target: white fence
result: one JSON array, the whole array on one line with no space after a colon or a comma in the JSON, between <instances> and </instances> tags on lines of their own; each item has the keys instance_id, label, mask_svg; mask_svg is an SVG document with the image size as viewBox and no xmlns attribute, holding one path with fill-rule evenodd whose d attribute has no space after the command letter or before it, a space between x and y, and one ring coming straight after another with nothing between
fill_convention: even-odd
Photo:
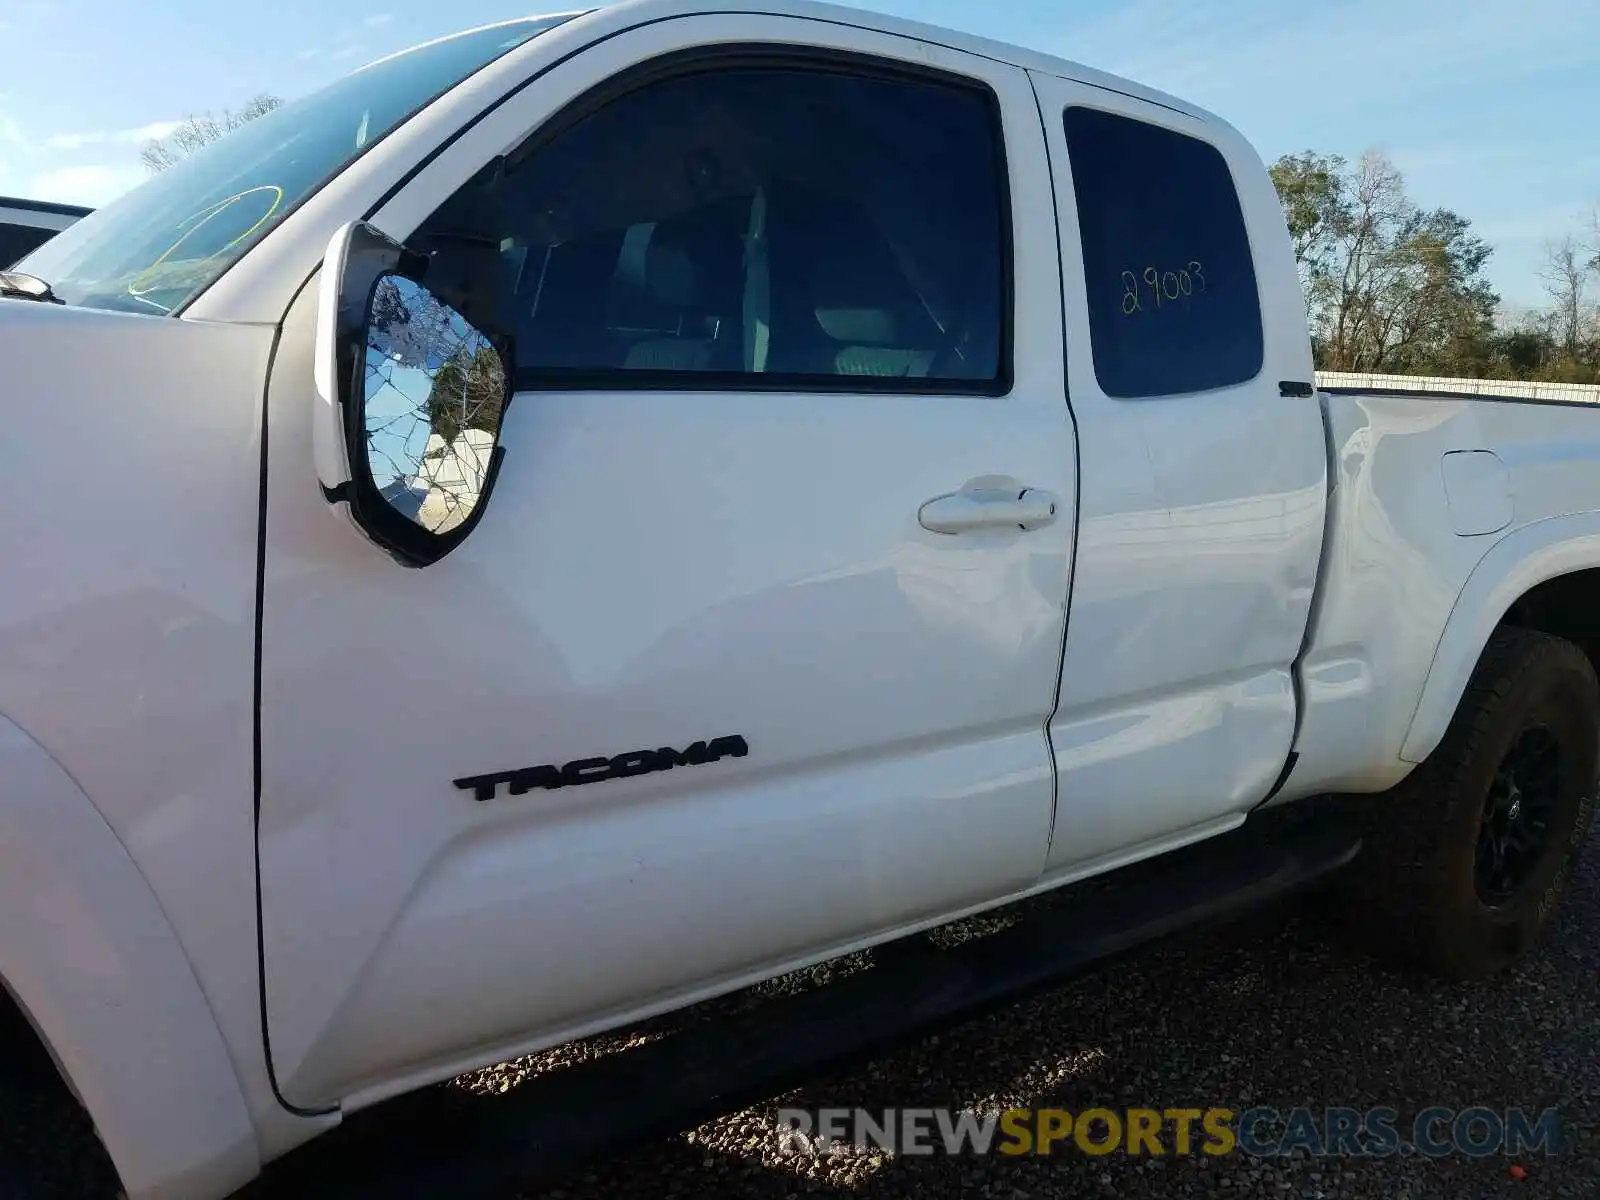
<instances>
[{"instance_id":1,"label":"white fence","mask_svg":"<svg viewBox=\"0 0 1600 1200\"><path fill-rule=\"evenodd\" d=\"M1364 373L1318 371L1316 377L1318 386L1328 388L1344 387L1402 391L1433 391L1475 396L1494 396L1600 404L1600 385L1460 378L1383 375Z\"/></svg>"}]
</instances>

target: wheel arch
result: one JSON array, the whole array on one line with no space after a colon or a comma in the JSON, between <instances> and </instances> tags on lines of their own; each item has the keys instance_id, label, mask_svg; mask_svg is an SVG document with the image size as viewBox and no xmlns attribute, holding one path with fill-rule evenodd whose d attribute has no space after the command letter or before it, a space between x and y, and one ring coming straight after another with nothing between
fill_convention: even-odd
<instances>
[{"instance_id":1,"label":"wheel arch","mask_svg":"<svg viewBox=\"0 0 1600 1200\"><path fill-rule=\"evenodd\" d=\"M1458 596L1438 643L1399 756L1411 764L1422 763L1441 741L1494 630L1504 623L1517 624L1569 639L1580 646L1600 671L1600 511L1549 518L1526 525L1498 541L1476 565Z\"/></svg>"},{"instance_id":2,"label":"wheel arch","mask_svg":"<svg viewBox=\"0 0 1600 1200\"><path fill-rule=\"evenodd\" d=\"M60 765L23 730L0 714L0 934L0 981L90 1118L117 1170L128 1199L225 1195L256 1175L261 1161L256 1135L234 1065L190 963L144 877L99 811Z\"/></svg>"}]
</instances>

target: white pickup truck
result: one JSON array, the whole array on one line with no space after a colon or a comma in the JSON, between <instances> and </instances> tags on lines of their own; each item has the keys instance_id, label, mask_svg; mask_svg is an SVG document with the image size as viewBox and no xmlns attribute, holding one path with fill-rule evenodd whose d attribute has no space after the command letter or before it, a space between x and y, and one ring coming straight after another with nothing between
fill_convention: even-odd
<instances>
[{"instance_id":1,"label":"white pickup truck","mask_svg":"<svg viewBox=\"0 0 1600 1200\"><path fill-rule=\"evenodd\" d=\"M958 993L997 999L1155 933L1333 871L1389 952L1451 976L1512 964L1550 923L1592 814L1600 717L1600 416L1575 405L1318 390L1292 245L1267 171L1233 127L1181 100L1062 60L932 27L801 0L638 0L477 29L385 58L246 126L60 233L2 278L0 358L13 449L0 497L0 978L88 1113L131 1199L223 1197L355 1111L476 1067L639 1021L1147 859L1140 921L1110 904L1076 920L1084 940L1052 963L936 976L937 949L885 956L865 976L923 988L905 1027ZM1225 866L1192 864L1268 820L1268 811L1318 813Z\"/></svg>"}]
</instances>

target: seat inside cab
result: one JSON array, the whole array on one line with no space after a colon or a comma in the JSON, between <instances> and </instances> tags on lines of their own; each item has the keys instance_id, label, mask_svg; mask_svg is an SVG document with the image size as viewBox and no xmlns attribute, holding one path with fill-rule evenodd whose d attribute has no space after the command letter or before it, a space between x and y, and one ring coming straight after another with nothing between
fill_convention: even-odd
<instances>
[{"instance_id":1,"label":"seat inside cab","mask_svg":"<svg viewBox=\"0 0 1600 1200\"><path fill-rule=\"evenodd\" d=\"M826 74L738 71L687 78L612 103L510 165L475 193L468 187L424 224L423 239L467 236L499 250L501 326L514 336L520 387L601 386L620 372L651 377L666 386L693 386L693 377L730 373L768 377L772 387L822 378L990 380L996 376L1001 334L996 317L1002 272L993 236L953 235L999 218L997 180L950 175L938 133L918 123L913 101L889 84Z\"/></svg>"}]
</instances>

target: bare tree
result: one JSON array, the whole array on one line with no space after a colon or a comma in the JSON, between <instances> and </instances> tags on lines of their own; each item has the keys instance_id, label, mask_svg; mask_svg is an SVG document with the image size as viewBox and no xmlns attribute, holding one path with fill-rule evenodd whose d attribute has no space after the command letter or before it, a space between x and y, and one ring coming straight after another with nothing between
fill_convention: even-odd
<instances>
[{"instance_id":1,"label":"bare tree","mask_svg":"<svg viewBox=\"0 0 1600 1200\"><path fill-rule=\"evenodd\" d=\"M1385 303L1394 287L1398 264L1389 250L1397 238L1395 230L1406 220L1408 204L1400 174L1383 154L1371 150L1363 155L1350 184L1351 198L1337 223L1342 253L1342 268L1336 276L1328 339L1331 360L1344 370L1373 369L1384 359L1382 328L1391 306Z\"/></svg>"},{"instance_id":2,"label":"bare tree","mask_svg":"<svg viewBox=\"0 0 1600 1200\"><path fill-rule=\"evenodd\" d=\"M196 151L254 119L281 107L283 101L278 97L264 93L252 98L237 110L224 109L218 114L208 112L190 115L167 137L147 142L141 151L141 161L153 174L178 163Z\"/></svg>"},{"instance_id":3,"label":"bare tree","mask_svg":"<svg viewBox=\"0 0 1600 1200\"><path fill-rule=\"evenodd\" d=\"M1587 294L1593 268L1592 255L1576 238L1570 234L1545 242L1544 261L1540 276L1552 304L1549 316L1551 338L1568 361L1576 361L1591 317Z\"/></svg>"},{"instance_id":4,"label":"bare tree","mask_svg":"<svg viewBox=\"0 0 1600 1200\"><path fill-rule=\"evenodd\" d=\"M1307 154L1282 158L1271 170L1292 236L1306 296L1319 366L1336 370L1415 372L1433 370L1448 362L1479 357L1492 334L1497 298L1481 274L1491 249L1471 232L1469 221L1446 209L1422 210L1409 198L1400 172L1382 152L1369 151L1352 167L1339 158Z\"/></svg>"}]
</instances>

